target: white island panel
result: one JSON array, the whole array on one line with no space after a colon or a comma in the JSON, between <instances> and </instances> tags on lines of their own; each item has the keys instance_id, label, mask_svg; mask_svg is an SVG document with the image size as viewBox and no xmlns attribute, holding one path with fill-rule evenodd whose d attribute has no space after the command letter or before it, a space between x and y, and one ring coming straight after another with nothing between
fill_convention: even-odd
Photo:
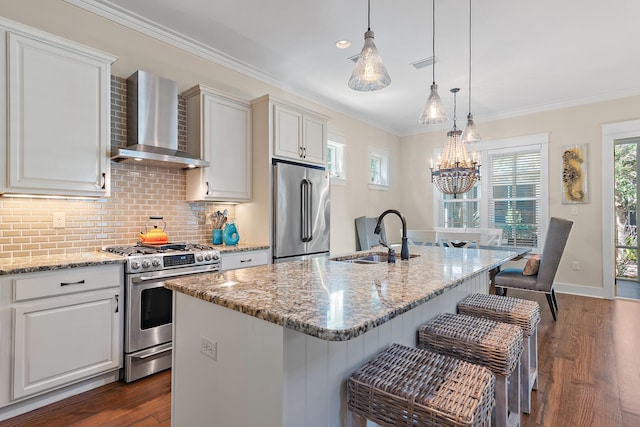
<instances>
[{"instance_id":1,"label":"white island panel","mask_svg":"<svg viewBox=\"0 0 640 427\"><path fill-rule=\"evenodd\" d=\"M351 339L343 341L325 340L177 292L175 296L174 349L172 426L194 425L320 427L351 426L346 404L347 400L346 381L350 374L372 358L382 349L395 342L415 347L417 327L441 312L455 312L457 302L471 293L488 293L488 271L484 270L463 279L458 285L446 289L438 296ZM217 343L217 361L200 353L200 341L202 336Z\"/></svg>"}]
</instances>

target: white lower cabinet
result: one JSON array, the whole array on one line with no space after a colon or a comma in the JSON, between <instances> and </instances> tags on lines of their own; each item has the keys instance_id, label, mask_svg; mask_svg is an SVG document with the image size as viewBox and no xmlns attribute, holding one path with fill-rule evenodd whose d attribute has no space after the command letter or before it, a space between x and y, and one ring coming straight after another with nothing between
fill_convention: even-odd
<instances>
[{"instance_id":1,"label":"white lower cabinet","mask_svg":"<svg viewBox=\"0 0 640 427\"><path fill-rule=\"evenodd\" d=\"M1 276L0 282L0 376L7 379L0 384L0 407L67 386L103 374L120 369L122 365L123 319L123 265L118 264Z\"/></svg>"},{"instance_id":2,"label":"white lower cabinet","mask_svg":"<svg viewBox=\"0 0 640 427\"><path fill-rule=\"evenodd\" d=\"M257 251L248 251L232 253L221 253L221 271L225 271L230 270L250 267L262 265L266 265L268 262L268 250L259 250Z\"/></svg>"},{"instance_id":3,"label":"white lower cabinet","mask_svg":"<svg viewBox=\"0 0 640 427\"><path fill-rule=\"evenodd\" d=\"M17 399L37 393L108 370L120 368L121 348L118 341L118 301L119 289L110 289L100 291L75 294L63 297L51 298L32 303L22 304L14 308L14 334L13 398Z\"/></svg>"}]
</instances>

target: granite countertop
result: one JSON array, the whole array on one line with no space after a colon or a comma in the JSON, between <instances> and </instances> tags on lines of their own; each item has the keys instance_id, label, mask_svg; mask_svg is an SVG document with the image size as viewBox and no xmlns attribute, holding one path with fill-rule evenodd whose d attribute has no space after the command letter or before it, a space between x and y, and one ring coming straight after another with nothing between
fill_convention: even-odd
<instances>
[{"instance_id":1,"label":"granite countertop","mask_svg":"<svg viewBox=\"0 0 640 427\"><path fill-rule=\"evenodd\" d=\"M70 254L53 255L0 259L0 275L19 274L24 273L74 268L112 264L125 263L125 257L100 251Z\"/></svg>"},{"instance_id":2,"label":"granite countertop","mask_svg":"<svg viewBox=\"0 0 640 427\"><path fill-rule=\"evenodd\" d=\"M214 248L218 250L221 254L228 253L232 253L252 251L261 250L266 250L271 247L268 245L264 245L248 243L239 243L236 245L231 246L223 245L214 245Z\"/></svg>"},{"instance_id":3,"label":"granite countertop","mask_svg":"<svg viewBox=\"0 0 640 427\"><path fill-rule=\"evenodd\" d=\"M224 272L200 274L166 281L164 287L310 335L329 341L342 341L351 339L435 297L476 273L494 268L516 256L517 252L468 249L410 246L410 253L421 255L404 262L399 259L396 264L359 264L336 261L322 257ZM359 252L363 255L374 251Z\"/></svg>"}]
</instances>

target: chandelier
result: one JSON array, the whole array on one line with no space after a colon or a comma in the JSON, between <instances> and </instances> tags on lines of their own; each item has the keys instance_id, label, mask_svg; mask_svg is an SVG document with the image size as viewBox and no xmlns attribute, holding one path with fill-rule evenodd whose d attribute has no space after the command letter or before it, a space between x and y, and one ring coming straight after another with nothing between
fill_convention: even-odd
<instances>
[{"instance_id":1,"label":"chandelier","mask_svg":"<svg viewBox=\"0 0 640 427\"><path fill-rule=\"evenodd\" d=\"M452 130L447 133L447 141L445 145L441 156L438 157L437 163L435 168L431 164L431 179L437 189L444 194L453 194L454 198L459 194L463 194L469 191L480 179L480 165L476 159L468 156L465 143L460 138L462 131L456 128L456 95L460 88L454 88L450 90L454 95L454 107L453 126Z\"/></svg>"}]
</instances>

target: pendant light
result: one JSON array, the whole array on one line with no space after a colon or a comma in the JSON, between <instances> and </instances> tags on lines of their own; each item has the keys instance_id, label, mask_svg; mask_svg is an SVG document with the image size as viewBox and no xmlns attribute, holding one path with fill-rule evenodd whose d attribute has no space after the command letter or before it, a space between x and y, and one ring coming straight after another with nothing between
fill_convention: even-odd
<instances>
[{"instance_id":1,"label":"pendant light","mask_svg":"<svg viewBox=\"0 0 640 427\"><path fill-rule=\"evenodd\" d=\"M469 90L469 107L467 119L467 123L463 133L461 137L462 142L466 144L475 143L481 142L481 137L475 125L471 111L471 38L471 0L469 0Z\"/></svg>"},{"instance_id":2,"label":"pendant light","mask_svg":"<svg viewBox=\"0 0 640 427\"><path fill-rule=\"evenodd\" d=\"M371 29L370 24L370 0L368 0L368 29L364 34L364 45L350 79L347 85L352 89L360 91L373 91L382 89L386 87L390 84L391 80L374 43L374 33Z\"/></svg>"},{"instance_id":3,"label":"pendant light","mask_svg":"<svg viewBox=\"0 0 640 427\"><path fill-rule=\"evenodd\" d=\"M447 133L447 141L444 147L442 154L438 159L436 167L431 166L431 179L437 189L444 194L451 194L456 198L458 194L464 194L473 188L476 182L480 180L480 166L474 158L469 158L466 149L466 144L460 140L461 132L456 125L456 95L460 88L454 88L450 90L454 95L454 107L453 126L452 130Z\"/></svg>"},{"instance_id":4,"label":"pendant light","mask_svg":"<svg viewBox=\"0 0 640 427\"><path fill-rule=\"evenodd\" d=\"M438 87L435 81L435 65L436 61L435 52L435 0L432 0L432 56L433 60L432 71L432 84L430 88L430 94L423 110L419 118L419 124L435 124L445 122L448 118L440 97L437 91Z\"/></svg>"}]
</instances>

